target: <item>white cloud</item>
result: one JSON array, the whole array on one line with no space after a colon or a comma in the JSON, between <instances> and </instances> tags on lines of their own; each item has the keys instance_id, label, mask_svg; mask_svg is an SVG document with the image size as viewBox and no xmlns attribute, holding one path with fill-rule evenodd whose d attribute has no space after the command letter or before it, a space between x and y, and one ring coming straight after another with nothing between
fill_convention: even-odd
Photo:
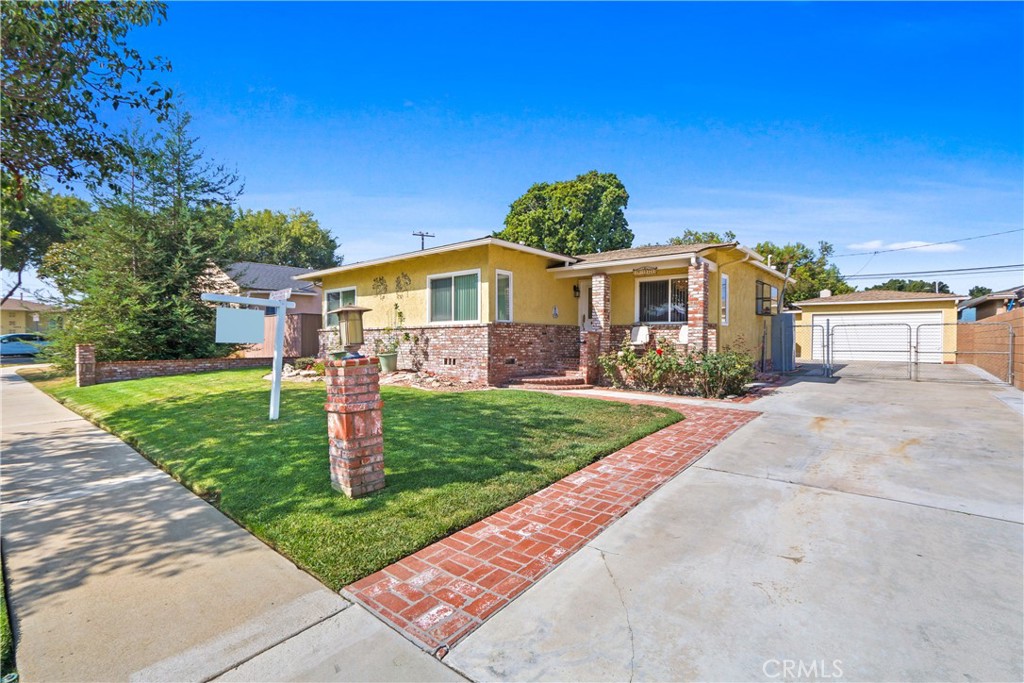
<instances>
[{"instance_id":1,"label":"white cloud","mask_svg":"<svg viewBox=\"0 0 1024 683\"><path fill-rule=\"evenodd\" d=\"M915 240L899 242L884 243L881 239L847 245L848 249L860 251L874 251L899 250L916 251L926 253L949 253L963 251L964 247L959 244L938 244Z\"/></svg>"}]
</instances>

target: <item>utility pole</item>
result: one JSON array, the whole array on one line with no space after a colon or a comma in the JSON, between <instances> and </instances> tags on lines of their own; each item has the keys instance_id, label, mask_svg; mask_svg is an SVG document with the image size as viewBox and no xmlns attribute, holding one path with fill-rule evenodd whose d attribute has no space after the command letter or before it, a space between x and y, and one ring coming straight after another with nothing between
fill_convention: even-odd
<instances>
[{"instance_id":1,"label":"utility pole","mask_svg":"<svg viewBox=\"0 0 1024 683\"><path fill-rule=\"evenodd\" d=\"M414 232L412 236L417 236L421 238L421 250L425 250L425 238L433 238L436 236L430 233L424 232Z\"/></svg>"}]
</instances>

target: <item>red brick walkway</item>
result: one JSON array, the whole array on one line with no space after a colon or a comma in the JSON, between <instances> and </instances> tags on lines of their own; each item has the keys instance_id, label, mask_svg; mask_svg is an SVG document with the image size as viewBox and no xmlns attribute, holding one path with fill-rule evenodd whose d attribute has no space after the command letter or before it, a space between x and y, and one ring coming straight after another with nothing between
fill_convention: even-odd
<instances>
[{"instance_id":1,"label":"red brick walkway","mask_svg":"<svg viewBox=\"0 0 1024 683\"><path fill-rule=\"evenodd\" d=\"M473 630L632 508L743 425L758 416L758 412L662 404L684 412L686 419L640 440L608 456L497 513L345 588L346 594L397 627L424 648L443 656L448 648Z\"/></svg>"}]
</instances>

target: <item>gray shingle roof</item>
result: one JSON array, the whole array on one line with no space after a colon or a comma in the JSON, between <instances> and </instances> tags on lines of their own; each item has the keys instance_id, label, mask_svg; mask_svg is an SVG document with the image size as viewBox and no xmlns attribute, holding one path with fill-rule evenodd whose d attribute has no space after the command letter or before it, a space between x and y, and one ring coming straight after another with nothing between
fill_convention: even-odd
<instances>
[{"instance_id":1,"label":"gray shingle roof","mask_svg":"<svg viewBox=\"0 0 1024 683\"><path fill-rule=\"evenodd\" d=\"M616 250L590 254L578 255L576 258L585 263L594 263L682 254L697 253L710 248L735 246L736 243L705 243L701 244L671 245L655 245Z\"/></svg>"},{"instance_id":2,"label":"gray shingle roof","mask_svg":"<svg viewBox=\"0 0 1024 683\"><path fill-rule=\"evenodd\" d=\"M282 289L291 288L297 291L314 291L314 286L310 283L293 280L293 276L311 273L312 269L252 262L237 262L229 265L225 268L225 272L243 289L266 291L274 291Z\"/></svg>"}]
</instances>

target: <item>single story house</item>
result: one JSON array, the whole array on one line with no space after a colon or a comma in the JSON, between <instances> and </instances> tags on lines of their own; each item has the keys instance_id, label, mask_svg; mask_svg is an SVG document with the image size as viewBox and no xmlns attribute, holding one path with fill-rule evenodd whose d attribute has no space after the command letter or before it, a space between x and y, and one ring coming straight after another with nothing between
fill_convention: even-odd
<instances>
[{"instance_id":1,"label":"single story house","mask_svg":"<svg viewBox=\"0 0 1024 683\"><path fill-rule=\"evenodd\" d=\"M769 343L768 317L776 311L785 276L767 265L759 254L736 243L649 246L576 256L562 255L492 237L486 237L299 275L296 280L320 284L324 291L324 327L321 331L321 354L337 346L337 328L326 312L340 305L354 304L372 309L364 316L365 353L373 353L373 342L392 321L396 303L401 309L409 339L400 345L398 366L497 386L518 377L580 367L581 343L590 343L595 352L604 353L618 347L626 335L645 332L651 340L663 338L686 349L738 349L759 357L762 344Z\"/></svg>"},{"instance_id":2,"label":"single story house","mask_svg":"<svg viewBox=\"0 0 1024 683\"><path fill-rule=\"evenodd\" d=\"M11 298L3 304L0 314L0 334L32 332L43 333L58 327L62 318L63 310L56 306L29 300Z\"/></svg>"},{"instance_id":3,"label":"single story house","mask_svg":"<svg viewBox=\"0 0 1024 683\"><path fill-rule=\"evenodd\" d=\"M295 307L287 310L285 337L285 357L313 356L317 354L319 341L318 337L323 305L321 288L310 282L297 282L294 277L312 272L312 269L253 262L243 261L230 264L224 268L211 267L207 274L211 281L208 285L208 290L226 294L267 299L271 293L287 289L291 290L288 300L296 303ZM268 310L263 343L249 346L239 353L245 357L271 357L273 353L274 325L273 311Z\"/></svg>"},{"instance_id":4,"label":"single story house","mask_svg":"<svg viewBox=\"0 0 1024 683\"><path fill-rule=\"evenodd\" d=\"M1024 304L1024 284L1022 286L992 293L964 301L958 306L958 317L961 322L971 322L980 321L992 316L1001 314L1018 307Z\"/></svg>"},{"instance_id":5,"label":"single story house","mask_svg":"<svg viewBox=\"0 0 1024 683\"><path fill-rule=\"evenodd\" d=\"M917 360L923 362L954 362L957 345L957 305L964 297L955 294L874 290L834 295L825 290L820 297L796 302L795 335L797 359L803 361L822 361L824 354L824 334L832 334L833 361L909 361L913 350L917 351Z\"/></svg>"}]
</instances>

